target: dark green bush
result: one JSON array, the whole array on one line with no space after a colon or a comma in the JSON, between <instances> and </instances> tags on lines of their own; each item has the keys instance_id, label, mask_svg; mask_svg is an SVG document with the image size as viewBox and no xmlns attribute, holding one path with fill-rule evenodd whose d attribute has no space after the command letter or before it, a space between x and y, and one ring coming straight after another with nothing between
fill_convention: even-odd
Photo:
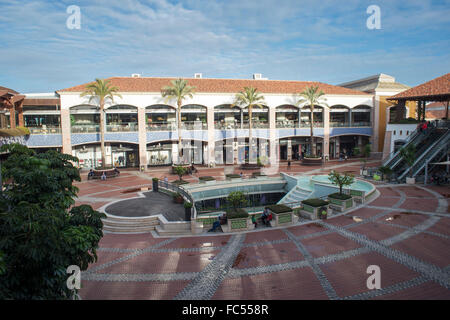
<instances>
[{"instance_id":1,"label":"dark green bush","mask_svg":"<svg viewBox=\"0 0 450 320\"><path fill-rule=\"evenodd\" d=\"M159 181L159 179L155 177L156 178L152 178L152 181L157 182Z\"/></svg>"},{"instance_id":2,"label":"dark green bush","mask_svg":"<svg viewBox=\"0 0 450 320\"><path fill-rule=\"evenodd\" d=\"M277 214L283 213L286 212L292 212L292 208L289 207L285 205L279 204L275 204L277 205L272 205L266 206L266 208Z\"/></svg>"},{"instance_id":3,"label":"dark green bush","mask_svg":"<svg viewBox=\"0 0 450 320\"><path fill-rule=\"evenodd\" d=\"M351 195L335 193L331 194L328 197L335 199L343 200L347 200L352 198Z\"/></svg>"},{"instance_id":4,"label":"dark green bush","mask_svg":"<svg viewBox=\"0 0 450 320\"><path fill-rule=\"evenodd\" d=\"M203 176L198 178L200 179L198 180L205 181L211 181L215 180L213 177L209 176Z\"/></svg>"},{"instance_id":5,"label":"dark green bush","mask_svg":"<svg viewBox=\"0 0 450 320\"><path fill-rule=\"evenodd\" d=\"M245 209L241 208L237 208L235 209L231 208L226 210L227 217L228 219L245 218L249 217L249 215L247 211Z\"/></svg>"},{"instance_id":6,"label":"dark green bush","mask_svg":"<svg viewBox=\"0 0 450 320\"><path fill-rule=\"evenodd\" d=\"M242 177L238 174L227 174L226 177L229 178L239 178Z\"/></svg>"},{"instance_id":7,"label":"dark green bush","mask_svg":"<svg viewBox=\"0 0 450 320\"><path fill-rule=\"evenodd\" d=\"M177 181L173 181L172 184L179 186L181 185L188 184L189 184L189 182L184 180L175 180Z\"/></svg>"},{"instance_id":8,"label":"dark green bush","mask_svg":"<svg viewBox=\"0 0 450 320\"><path fill-rule=\"evenodd\" d=\"M313 207L319 207L328 205L329 203L330 202L319 199L313 198L311 199L303 200L302 203Z\"/></svg>"}]
</instances>

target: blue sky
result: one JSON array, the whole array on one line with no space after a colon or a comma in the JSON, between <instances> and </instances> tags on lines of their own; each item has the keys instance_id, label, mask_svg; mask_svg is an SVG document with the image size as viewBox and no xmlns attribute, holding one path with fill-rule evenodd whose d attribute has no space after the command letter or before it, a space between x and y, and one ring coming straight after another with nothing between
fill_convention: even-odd
<instances>
[{"instance_id":1,"label":"blue sky","mask_svg":"<svg viewBox=\"0 0 450 320\"><path fill-rule=\"evenodd\" d=\"M0 86L9 87L21 92L49 92L91 81L96 77L128 76L136 72L146 76L191 77L199 71L205 78L251 78L252 73L261 73L269 79L318 81L336 84L384 72L396 77L398 82L413 86L450 72L450 1L412 0L405 1L307 0L110 0L65 1L0 0ZM369 5L378 5L381 10L381 30L370 30L365 26L369 15L366 11ZM81 11L81 29L67 29L66 24L69 15L66 11L69 5L78 5Z\"/></svg>"}]
</instances>

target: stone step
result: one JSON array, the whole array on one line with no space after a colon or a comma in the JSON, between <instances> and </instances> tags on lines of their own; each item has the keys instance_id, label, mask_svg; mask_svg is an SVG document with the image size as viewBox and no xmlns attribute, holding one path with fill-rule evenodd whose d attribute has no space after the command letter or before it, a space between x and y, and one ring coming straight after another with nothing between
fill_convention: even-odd
<instances>
[{"instance_id":1,"label":"stone step","mask_svg":"<svg viewBox=\"0 0 450 320\"><path fill-rule=\"evenodd\" d=\"M155 231L161 236L173 236L188 235L192 235L191 230L166 230L159 225L155 227Z\"/></svg>"},{"instance_id":2,"label":"stone step","mask_svg":"<svg viewBox=\"0 0 450 320\"><path fill-rule=\"evenodd\" d=\"M105 226L116 227L137 227L152 226L159 225L159 221L157 220L151 220L139 222L131 221L120 221L112 220L104 219L106 220L102 220L102 221Z\"/></svg>"},{"instance_id":3,"label":"stone step","mask_svg":"<svg viewBox=\"0 0 450 320\"><path fill-rule=\"evenodd\" d=\"M104 225L103 230L110 232L125 233L131 233L146 232L150 232L154 230L155 230L155 226L151 226L133 227L129 227L125 226L121 227L113 226L115 227L109 226L105 226Z\"/></svg>"},{"instance_id":4,"label":"stone step","mask_svg":"<svg viewBox=\"0 0 450 320\"><path fill-rule=\"evenodd\" d=\"M108 215L106 219L101 219L104 220L122 222L137 222L135 223L142 222L146 222L151 220L155 220L158 221L158 218L155 216L140 217L136 218L128 217L118 217L110 216Z\"/></svg>"}]
</instances>

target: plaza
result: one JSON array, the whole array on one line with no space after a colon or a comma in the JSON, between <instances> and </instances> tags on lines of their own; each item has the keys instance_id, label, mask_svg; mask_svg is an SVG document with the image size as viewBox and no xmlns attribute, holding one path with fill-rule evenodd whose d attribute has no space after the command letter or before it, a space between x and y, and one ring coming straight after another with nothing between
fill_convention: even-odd
<instances>
[{"instance_id":1,"label":"plaza","mask_svg":"<svg viewBox=\"0 0 450 320\"><path fill-rule=\"evenodd\" d=\"M202 299L263 300L284 299L288 300L317 299L448 299L450 258L448 254L450 217L448 187L396 185L372 181L380 194L374 199L355 208L350 212L323 220L301 222L291 227L269 228L262 227L248 232L233 233L203 233L199 235L175 236L159 236L155 231L140 233L105 233L98 251L99 260L82 273L82 288L79 295L84 299L178 299L189 300ZM83 181L76 184L80 189L78 204L89 204L98 209L111 202L136 197L141 187L151 187L151 177L167 178L172 182L178 177L168 174L167 169L154 169L150 172L122 171L120 177L105 181ZM305 167L297 163L288 168L286 162L280 166L280 171L292 174L326 174L332 169L340 172L359 171L360 161L332 161L323 166ZM199 172L183 178L193 183L198 182L198 177L208 175L220 180L225 180L224 168L200 168ZM369 265L378 265L381 271L381 289L369 290L366 285ZM380 165L377 161L370 161L368 167Z\"/></svg>"}]
</instances>

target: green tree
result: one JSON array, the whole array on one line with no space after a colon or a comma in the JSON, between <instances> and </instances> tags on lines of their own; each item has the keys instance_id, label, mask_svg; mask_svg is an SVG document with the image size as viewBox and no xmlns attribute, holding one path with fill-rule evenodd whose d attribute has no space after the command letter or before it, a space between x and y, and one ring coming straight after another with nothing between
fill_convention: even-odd
<instances>
[{"instance_id":1,"label":"green tree","mask_svg":"<svg viewBox=\"0 0 450 320\"><path fill-rule=\"evenodd\" d=\"M383 181L385 176L388 177L393 173L393 170L390 168L386 166L380 166L378 170L379 170L382 175L382 179Z\"/></svg>"},{"instance_id":2,"label":"green tree","mask_svg":"<svg viewBox=\"0 0 450 320\"><path fill-rule=\"evenodd\" d=\"M310 156L316 157L316 152L314 149L313 139L314 139L313 129L314 125L314 112L315 106L321 104L327 107L329 106L325 102L327 98L324 98L325 94L322 90L318 91L319 87L315 86L313 87L308 87L303 90L300 94L300 98L297 103L297 105L308 105L310 109Z\"/></svg>"},{"instance_id":3,"label":"green tree","mask_svg":"<svg viewBox=\"0 0 450 320\"><path fill-rule=\"evenodd\" d=\"M166 104L171 100L176 100L177 106L177 115L178 137L178 163L181 163L182 155L182 148L181 143L182 139L181 134L181 124L182 126L181 117L181 109L183 101L188 98L193 98L193 94L195 93L195 87L188 85L186 80L180 79L172 80L170 86L166 86L162 88L161 93L162 97L166 99Z\"/></svg>"},{"instance_id":4,"label":"green tree","mask_svg":"<svg viewBox=\"0 0 450 320\"><path fill-rule=\"evenodd\" d=\"M345 173L342 175L334 170L329 173L329 180L334 184L339 186L339 194L342 195L342 191L344 186L348 186L354 183L354 176L348 173Z\"/></svg>"},{"instance_id":5,"label":"green tree","mask_svg":"<svg viewBox=\"0 0 450 320\"><path fill-rule=\"evenodd\" d=\"M413 166L415 162L416 158L416 148L413 144L409 144L407 147L402 147L404 148L400 149L400 154L403 159L407 164L409 167L409 174L412 179L412 174Z\"/></svg>"},{"instance_id":6,"label":"green tree","mask_svg":"<svg viewBox=\"0 0 450 320\"><path fill-rule=\"evenodd\" d=\"M265 104L264 100L264 96L263 96L258 93L256 88L250 87L244 87L244 90L236 94L234 102L232 106L236 105L242 108L248 107L249 123L249 152L252 152L253 148L252 134L253 118L253 108L256 107L263 108L263 104Z\"/></svg>"},{"instance_id":7,"label":"green tree","mask_svg":"<svg viewBox=\"0 0 450 320\"><path fill-rule=\"evenodd\" d=\"M82 270L86 270L89 264L97 260L96 250L103 235L101 218L106 216L94 210L89 205L74 206L78 188L73 185L73 181L80 181L79 170L72 165L78 158L52 151L38 154L24 146L18 144L2 145L0 151L9 153L8 159L2 162L3 191L0 195L0 257L0 299L70 299L75 292L68 289L66 283L68 276L66 270L71 265L77 265Z\"/></svg>"},{"instance_id":8,"label":"green tree","mask_svg":"<svg viewBox=\"0 0 450 320\"><path fill-rule=\"evenodd\" d=\"M245 195L242 191L235 191L228 194L227 201L232 205L233 209L236 209L241 207L245 205L247 202Z\"/></svg>"},{"instance_id":9,"label":"green tree","mask_svg":"<svg viewBox=\"0 0 450 320\"><path fill-rule=\"evenodd\" d=\"M105 131L104 129L105 117L105 113L104 108L106 101L110 100L113 104L114 100L114 96L123 97L118 93L119 87L111 86L109 80L96 79L95 82L86 85L84 92L80 94L80 97L89 96L89 104L94 100L98 100L98 103L100 111L100 135L101 153L102 167L106 167L105 145L104 140Z\"/></svg>"},{"instance_id":10,"label":"green tree","mask_svg":"<svg viewBox=\"0 0 450 320\"><path fill-rule=\"evenodd\" d=\"M182 177L187 171L186 167L181 166L177 166L175 168L174 166L174 171L179 177L180 182L182 179Z\"/></svg>"}]
</instances>

